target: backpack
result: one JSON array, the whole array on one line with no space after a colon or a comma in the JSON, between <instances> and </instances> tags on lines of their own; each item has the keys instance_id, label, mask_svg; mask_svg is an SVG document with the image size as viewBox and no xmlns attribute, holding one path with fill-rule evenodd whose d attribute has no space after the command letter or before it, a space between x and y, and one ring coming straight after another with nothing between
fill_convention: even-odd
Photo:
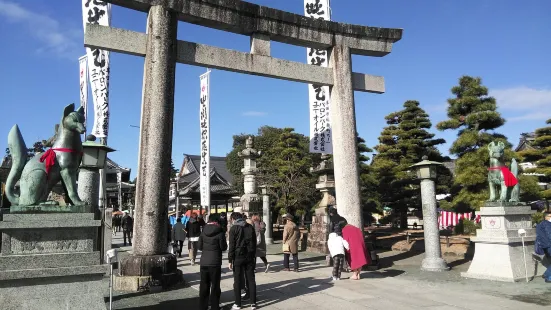
<instances>
[{"instance_id":1,"label":"backpack","mask_svg":"<svg viewBox=\"0 0 551 310\"><path fill-rule=\"evenodd\" d=\"M236 236L237 237L236 244L236 256L245 257L254 256L256 252L256 235L255 230L253 226L249 224L245 224L243 227L239 227Z\"/></svg>"}]
</instances>

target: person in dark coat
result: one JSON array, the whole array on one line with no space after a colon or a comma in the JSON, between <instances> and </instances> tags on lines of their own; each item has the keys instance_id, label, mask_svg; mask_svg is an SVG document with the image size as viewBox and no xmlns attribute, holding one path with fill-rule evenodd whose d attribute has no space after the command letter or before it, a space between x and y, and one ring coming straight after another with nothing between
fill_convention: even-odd
<instances>
[{"instance_id":1,"label":"person in dark coat","mask_svg":"<svg viewBox=\"0 0 551 310\"><path fill-rule=\"evenodd\" d=\"M233 270L234 280L234 292L235 300L234 309L241 309L241 303L242 299L241 288L245 286L243 282L245 277L248 288L248 295L246 292L244 299L250 298L251 302L251 309L256 309L256 285L254 269L255 269L256 251L256 234L253 226L245 222L242 215L238 213L234 213L231 218L232 222L232 226L229 233L229 248L228 253L229 269Z\"/></svg>"},{"instance_id":2,"label":"person in dark coat","mask_svg":"<svg viewBox=\"0 0 551 310\"><path fill-rule=\"evenodd\" d=\"M220 214L219 223L221 227L226 234L228 226L228 221L227 216L225 212L223 212Z\"/></svg>"},{"instance_id":3,"label":"person in dark coat","mask_svg":"<svg viewBox=\"0 0 551 310\"><path fill-rule=\"evenodd\" d=\"M189 256L192 266L195 265L195 261L197 253L198 240L201 234L201 224L196 217L198 217L196 213L192 213L190 220L186 224L186 233L188 237L188 244Z\"/></svg>"},{"instance_id":4,"label":"person in dark coat","mask_svg":"<svg viewBox=\"0 0 551 310\"><path fill-rule=\"evenodd\" d=\"M536 241L537 245L542 249L545 255L549 259L551 259L551 212L544 212L544 220L536 226L536 236L537 234ZM546 270L542 277L544 278L546 283L551 283L551 265L549 265Z\"/></svg>"},{"instance_id":5,"label":"person in dark coat","mask_svg":"<svg viewBox=\"0 0 551 310\"><path fill-rule=\"evenodd\" d=\"M128 242L131 247L132 243L133 223L133 218L129 216L128 212L126 210L121 222L123 230L123 234L124 246L128 245L127 244L127 239L128 237Z\"/></svg>"},{"instance_id":6,"label":"person in dark coat","mask_svg":"<svg viewBox=\"0 0 551 310\"><path fill-rule=\"evenodd\" d=\"M220 285L221 277L222 252L227 250L227 244L224 231L218 222L218 217L215 213L209 216L209 221L204 227L198 242L197 249L202 252L200 260L200 274L201 278L200 287L200 301L199 310L207 310L210 303L210 309L215 310L219 310L220 297L221 293Z\"/></svg>"}]
</instances>

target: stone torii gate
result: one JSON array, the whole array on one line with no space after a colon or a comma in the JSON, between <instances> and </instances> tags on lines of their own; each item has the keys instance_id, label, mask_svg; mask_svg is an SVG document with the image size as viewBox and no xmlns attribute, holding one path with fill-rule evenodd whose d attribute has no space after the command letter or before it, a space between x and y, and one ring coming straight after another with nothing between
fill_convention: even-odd
<instances>
[{"instance_id":1,"label":"stone torii gate","mask_svg":"<svg viewBox=\"0 0 551 310\"><path fill-rule=\"evenodd\" d=\"M152 270L161 268L166 275L174 272L175 265L166 254L166 234L169 179L169 171L172 149L175 75L175 64L180 63L319 85L331 86L331 113L333 136L334 173L339 212L353 225L362 227L362 213L360 201L359 169L356 148L356 126L353 90L376 93L384 93L384 78L352 72L351 54L380 57L390 53L393 43L401 39L403 30L353 25L315 19L238 0L106 0L112 4L148 13L146 33L90 24L86 25L84 46L145 57L140 134L138 173L136 196L134 254L121 263L121 275L142 278L152 274ZM250 54L196 43L177 40L177 21L182 21L251 37ZM270 57L270 40L306 47L327 50L330 56L329 67L322 67Z\"/></svg>"}]
</instances>

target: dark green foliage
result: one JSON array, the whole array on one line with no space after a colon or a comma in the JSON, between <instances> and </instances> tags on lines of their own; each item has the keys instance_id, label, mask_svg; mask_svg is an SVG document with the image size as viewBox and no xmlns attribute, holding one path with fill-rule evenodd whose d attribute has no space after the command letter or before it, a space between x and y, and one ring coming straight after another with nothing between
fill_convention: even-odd
<instances>
[{"instance_id":1,"label":"dark green foliage","mask_svg":"<svg viewBox=\"0 0 551 310\"><path fill-rule=\"evenodd\" d=\"M510 149L511 145L503 135L491 131L503 125L505 121L497 111L496 100L488 95L488 89L482 85L481 79L463 75L459 80L459 85L455 86L451 90L455 97L448 99L448 107L447 111L448 119L437 124L438 130L458 130L458 137L451 146L450 153L457 156L456 167L456 176L452 190L454 196L451 203L456 211L467 211L473 209L479 209L488 198L487 167L489 159L487 145L493 141L502 141L506 144L505 159L507 165L514 155Z\"/></svg>"},{"instance_id":2,"label":"dark green foliage","mask_svg":"<svg viewBox=\"0 0 551 310\"><path fill-rule=\"evenodd\" d=\"M173 160L171 158L170 174L171 179L174 178L176 178L177 174L178 174L179 170L175 168Z\"/></svg>"},{"instance_id":3,"label":"dark green foliage","mask_svg":"<svg viewBox=\"0 0 551 310\"><path fill-rule=\"evenodd\" d=\"M535 140L524 150L519 152L518 154L523 162L531 162L537 166L534 168L526 169L525 173L533 173L540 174L540 180L548 183L551 178L551 125L537 129L535 132ZM540 196L546 200L551 199L551 189L541 191ZM551 119L548 119L545 124L551 124Z\"/></svg>"},{"instance_id":4,"label":"dark green foliage","mask_svg":"<svg viewBox=\"0 0 551 310\"><path fill-rule=\"evenodd\" d=\"M520 195L520 200L526 202L531 202L540 200L543 192L539 184L538 185L538 180L536 176L526 175L519 175L519 182L521 190Z\"/></svg>"},{"instance_id":5,"label":"dark green foliage","mask_svg":"<svg viewBox=\"0 0 551 310\"><path fill-rule=\"evenodd\" d=\"M366 153L371 153L374 151L365 144L365 140L357 135L357 141L358 157L360 172L361 200L363 211L371 213L382 213L378 191L378 181L376 176L373 172L371 166L367 163L370 159Z\"/></svg>"},{"instance_id":6,"label":"dark green foliage","mask_svg":"<svg viewBox=\"0 0 551 310\"><path fill-rule=\"evenodd\" d=\"M273 196L276 208L280 209L283 213L309 209L320 197L315 188L316 177L310 173L310 168L320 163L320 154L309 154L309 138L297 133L291 128L276 128L268 126L259 127L258 133L254 138L254 148L262 152L262 156L256 160L259 171L256 178L258 185L268 184L275 187L270 191ZM241 171L243 164L243 159L238 156L239 151L245 149L245 141L249 135L242 134L234 136L233 150L227 155L227 167L234 177L234 186L242 195L243 191L243 177Z\"/></svg>"},{"instance_id":7,"label":"dark green foliage","mask_svg":"<svg viewBox=\"0 0 551 310\"><path fill-rule=\"evenodd\" d=\"M405 226L405 217L407 208L420 208L420 192L415 173L410 166L422 160L422 156L428 156L429 160L442 162L447 159L441 155L436 146L446 142L442 139L434 139L434 135L428 131L432 125L428 115L419 105L418 101L405 101L403 110L392 113L385 117L387 125L383 130L379 138L379 143L375 148L378 153L374 158L372 168L378 182L378 194L382 203L402 214L402 222ZM441 178L438 182L438 193L447 192L451 177L449 170L440 168Z\"/></svg>"}]
</instances>

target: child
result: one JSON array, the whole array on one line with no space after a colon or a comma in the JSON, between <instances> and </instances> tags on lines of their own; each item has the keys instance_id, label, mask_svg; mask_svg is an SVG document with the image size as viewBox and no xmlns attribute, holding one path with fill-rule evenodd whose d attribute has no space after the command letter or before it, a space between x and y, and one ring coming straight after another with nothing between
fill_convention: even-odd
<instances>
[{"instance_id":1,"label":"child","mask_svg":"<svg viewBox=\"0 0 551 310\"><path fill-rule=\"evenodd\" d=\"M342 229L339 225L335 225L334 232L329 235L328 242L328 247L330 254L333 259L333 266L332 279L333 281L340 280L341 272L342 266L343 268L345 249L349 251L349 245L347 241L342 238Z\"/></svg>"}]
</instances>

